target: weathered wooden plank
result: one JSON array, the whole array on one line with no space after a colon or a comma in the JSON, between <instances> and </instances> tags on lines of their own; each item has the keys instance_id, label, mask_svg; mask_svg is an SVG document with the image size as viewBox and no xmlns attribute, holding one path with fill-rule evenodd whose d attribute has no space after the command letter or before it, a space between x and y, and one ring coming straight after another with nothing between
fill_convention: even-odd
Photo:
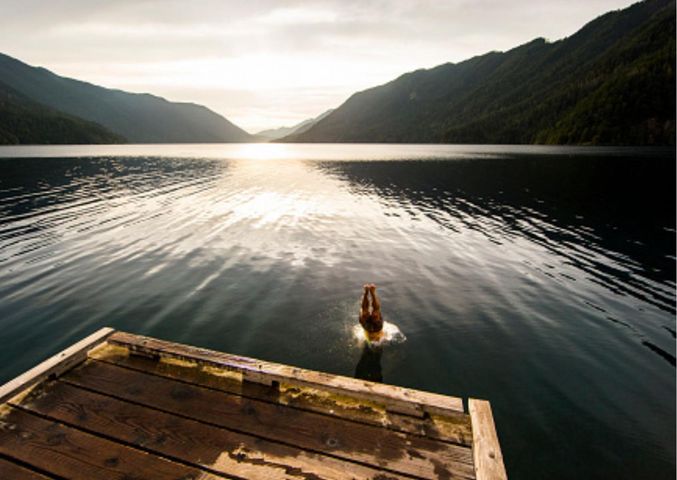
<instances>
[{"instance_id":1,"label":"weathered wooden plank","mask_svg":"<svg viewBox=\"0 0 677 480\"><path fill-rule=\"evenodd\" d=\"M241 375L198 362L182 360L178 361L166 357L159 360L154 358L130 354L129 349L105 343L89 352L89 357L140 371L177 379L182 381L260 400L331 415L349 420L436 439L470 447L472 443L472 435L469 415L458 412L444 416L432 415L421 418L387 411L382 405L348 396L333 394L322 389L303 387L282 383L276 388L249 382L243 382Z\"/></svg>"},{"instance_id":2,"label":"weathered wooden plank","mask_svg":"<svg viewBox=\"0 0 677 480\"><path fill-rule=\"evenodd\" d=\"M145 479L170 480L216 480L224 477L215 475L139 451L135 449L50 421L11 407L4 407L3 416L0 425L0 453L13 458L56 476L76 480L104 479L113 480Z\"/></svg>"},{"instance_id":3,"label":"weathered wooden plank","mask_svg":"<svg viewBox=\"0 0 677 480\"><path fill-rule=\"evenodd\" d=\"M111 328L106 327L97 331L80 341L44 361L35 367L27 371L6 383L0 387L0 404L21 391L51 376L57 376L71 368L86 359L87 351L94 346L102 342L115 331Z\"/></svg>"},{"instance_id":4,"label":"weathered wooden plank","mask_svg":"<svg viewBox=\"0 0 677 480\"><path fill-rule=\"evenodd\" d=\"M58 381L37 388L17 403L21 407L41 415L87 431L98 432L116 440L142 448L148 451L219 473L254 479L262 478L274 480L325 479L341 480L346 478L347 471L353 479L372 479L379 476L395 479L405 478L380 470L318 454L310 454L278 443L270 442L251 436L233 432L81 389L71 385Z\"/></svg>"},{"instance_id":5,"label":"weathered wooden plank","mask_svg":"<svg viewBox=\"0 0 677 480\"><path fill-rule=\"evenodd\" d=\"M49 477L40 474L16 464L10 461L0 458L0 479L5 480L49 480Z\"/></svg>"},{"instance_id":6,"label":"weathered wooden plank","mask_svg":"<svg viewBox=\"0 0 677 480\"><path fill-rule=\"evenodd\" d=\"M388 410L421 417L426 413L441 415L464 411L461 398L442 395L319 372L208 350L121 332L117 332L108 339L110 343L126 346L135 352L156 357L164 355L184 360L202 362L223 369L240 373L245 380L267 384L273 382L293 384L313 388L319 388L341 394L383 404Z\"/></svg>"},{"instance_id":7,"label":"weathered wooden plank","mask_svg":"<svg viewBox=\"0 0 677 480\"><path fill-rule=\"evenodd\" d=\"M469 411L471 418L473 433L473 453L476 476L477 480L507 480L507 476L490 405L489 401L473 399L469 399Z\"/></svg>"},{"instance_id":8,"label":"weathered wooden plank","mask_svg":"<svg viewBox=\"0 0 677 480\"><path fill-rule=\"evenodd\" d=\"M436 478L440 475L446 475L450 478L474 478L470 449L372 426L348 422L333 417L272 404L208 389L91 360L66 374L62 380L94 391L243 433L290 445L297 448L362 463L394 472L426 478Z\"/></svg>"}]
</instances>

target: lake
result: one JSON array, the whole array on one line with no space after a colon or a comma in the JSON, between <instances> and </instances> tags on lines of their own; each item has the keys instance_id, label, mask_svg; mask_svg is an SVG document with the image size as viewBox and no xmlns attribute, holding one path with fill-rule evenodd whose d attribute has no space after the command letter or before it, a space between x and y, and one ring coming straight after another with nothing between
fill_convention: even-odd
<instances>
[{"instance_id":1,"label":"lake","mask_svg":"<svg viewBox=\"0 0 677 480\"><path fill-rule=\"evenodd\" d=\"M453 395L490 399L509 474L512 479L675 478L675 150L617 148L403 145L264 145L209 145L1 147L0 156L0 383L5 381L102 326L303 367ZM365 282L377 283L386 320L396 325L407 339L384 347L381 356L364 349L354 334L361 288Z\"/></svg>"}]
</instances>

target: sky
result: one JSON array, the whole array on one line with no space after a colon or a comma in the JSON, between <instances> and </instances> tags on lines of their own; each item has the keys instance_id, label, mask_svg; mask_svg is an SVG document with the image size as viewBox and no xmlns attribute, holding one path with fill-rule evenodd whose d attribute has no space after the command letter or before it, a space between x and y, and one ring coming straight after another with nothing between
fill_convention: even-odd
<instances>
[{"instance_id":1,"label":"sky","mask_svg":"<svg viewBox=\"0 0 677 480\"><path fill-rule=\"evenodd\" d=\"M389 0L295 0L283 1L253 0L230 1L222 0L0 0L0 51L32 65L44 66L56 73L112 88L157 94L170 100L202 103L251 133L267 128L292 125L338 106L354 92L390 81L405 72L449 62L457 62L493 50L504 51L540 36L553 41L573 34L586 23L605 12L629 6L633 0Z\"/></svg>"}]
</instances>

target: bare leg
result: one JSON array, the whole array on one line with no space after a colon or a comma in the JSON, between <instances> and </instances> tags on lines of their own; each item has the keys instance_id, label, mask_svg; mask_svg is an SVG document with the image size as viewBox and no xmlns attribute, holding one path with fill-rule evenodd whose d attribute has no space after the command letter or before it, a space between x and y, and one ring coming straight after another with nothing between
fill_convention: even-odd
<instances>
[{"instance_id":1,"label":"bare leg","mask_svg":"<svg viewBox=\"0 0 677 480\"><path fill-rule=\"evenodd\" d=\"M370 316L369 311L369 299L368 295L369 291L369 286L365 284L364 288L364 292L361 307L359 318L360 324L365 328L366 323Z\"/></svg>"},{"instance_id":2,"label":"bare leg","mask_svg":"<svg viewBox=\"0 0 677 480\"><path fill-rule=\"evenodd\" d=\"M371 295L372 305L372 318L374 322L377 326L379 332L383 326L383 321L381 311L381 305L379 300L376 294L376 286L372 283L369 288L369 291Z\"/></svg>"}]
</instances>

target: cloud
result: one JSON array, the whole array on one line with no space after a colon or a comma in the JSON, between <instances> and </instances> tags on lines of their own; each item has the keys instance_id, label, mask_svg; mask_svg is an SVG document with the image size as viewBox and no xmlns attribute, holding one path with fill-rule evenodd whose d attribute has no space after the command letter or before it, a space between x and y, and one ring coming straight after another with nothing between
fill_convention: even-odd
<instances>
[{"instance_id":1,"label":"cloud","mask_svg":"<svg viewBox=\"0 0 677 480\"><path fill-rule=\"evenodd\" d=\"M505 50L539 36L554 40L569 35L601 13L629 5L632 0L565 0L519 1L457 0L453 1L425 0L301 0L291 1L249 0L245 2L214 0L183 1L173 0L55 0L48 2L33 0L3 0L0 7L3 23L0 39L4 52L59 73L111 87L150 92L173 99L203 103L247 129L254 130L297 122L335 106L356 90L383 83L407 71L465 59L492 50Z\"/></svg>"}]
</instances>

